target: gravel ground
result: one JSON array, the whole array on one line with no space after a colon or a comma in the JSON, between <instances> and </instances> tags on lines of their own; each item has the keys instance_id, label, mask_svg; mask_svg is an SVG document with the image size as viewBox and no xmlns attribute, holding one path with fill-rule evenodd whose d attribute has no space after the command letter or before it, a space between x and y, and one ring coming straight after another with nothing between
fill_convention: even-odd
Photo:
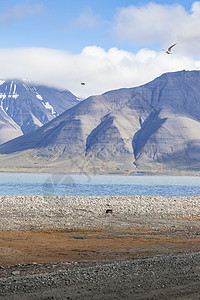
<instances>
[{"instance_id":1,"label":"gravel ground","mask_svg":"<svg viewBox=\"0 0 200 300\"><path fill-rule=\"evenodd\" d=\"M32 299L100 299L104 300L109 299L161 299L196 300L200 299L200 252L193 253L182 253L171 255L159 255L124 261L118 261L107 263L103 262L74 263L68 264L64 262L59 264L52 270L52 264L46 264L41 270L41 274L32 274L31 269L41 266L29 265L29 271L23 275L17 270L20 268L14 268L9 277L0 278L0 299L11 299L15 300ZM170 233L178 227L180 236L186 231L189 238L194 238L199 235L200 207L200 197L158 197L142 196L120 197L16 197L0 196L0 230L25 230L50 228L57 229L71 229L107 227L111 229L129 229L139 224L145 225L149 228L167 229ZM106 209L111 209L113 213L107 214Z\"/></svg>"},{"instance_id":2,"label":"gravel ground","mask_svg":"<svg viewBox=\"0 0 200 300\"><path fill-rule=\"evenodd\" d=\"M20 300L27 299L31 300L44 299L132 299L179 299L196 300L200 299L200 253L194 253L192 254L184 254L165 256L159 256L122 262L118 262L107 264L99 264L94 266L84 267L76 267L67 270L37 275L31 275L20 277L12 277L0 280L0 299L4 300L11 299Z\"/></svg>"}]
</instances>

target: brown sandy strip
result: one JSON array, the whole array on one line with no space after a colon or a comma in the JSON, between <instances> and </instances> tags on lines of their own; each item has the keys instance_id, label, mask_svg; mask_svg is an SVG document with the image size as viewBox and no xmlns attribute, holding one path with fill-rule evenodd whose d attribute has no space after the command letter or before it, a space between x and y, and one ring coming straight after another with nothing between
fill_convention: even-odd
<instances>
[{"instance_id":1,"label":"brown sandy strip","mask_svg":"<svg viewBox=\"0 0 200 300\"><path fill-rule=\"evenodd\" d=\"M119 260L124 259L128 259L140 256L155 255L163 253L194 252L200 250L200 237L188 237L186 230L183 235L179 230L173 233L166 230L154 230L150 228L144 228L121 230L110 230L106 228L100 228L98 229L66 230L31 230L21 231L17 230L11 231L0 231L0 265L3 266L16 264L39 263L55 263L65 261L71 262L75 261L79 262L84 261Z\"/></svg>"}]
</instances>

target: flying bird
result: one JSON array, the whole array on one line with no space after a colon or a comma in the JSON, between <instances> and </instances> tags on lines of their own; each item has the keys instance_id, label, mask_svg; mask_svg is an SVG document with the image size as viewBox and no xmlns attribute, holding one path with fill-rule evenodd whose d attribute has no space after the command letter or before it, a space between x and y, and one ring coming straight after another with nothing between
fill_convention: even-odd
<instances>
[{"instance_id":1,"label":"flying bird","mask_svg":"<svg viewBox=\"0 0 200 300\"><path fill-rule=\"evenodd\" d=\"M85 82L81 82L81 85L85 85Z\"/></svg>"},{"instance_id":2,"label":"flying bird","mask_svg":"<svg viewBox=\"0 0 200 300\"><path fill-rule=\"evenodd\" d=\"M161 49L166 52L168 54L172 54L171 51L171 49L178 43L176 43L172 45L166 50L165 49Z\"/></svg>"}]
</instances>

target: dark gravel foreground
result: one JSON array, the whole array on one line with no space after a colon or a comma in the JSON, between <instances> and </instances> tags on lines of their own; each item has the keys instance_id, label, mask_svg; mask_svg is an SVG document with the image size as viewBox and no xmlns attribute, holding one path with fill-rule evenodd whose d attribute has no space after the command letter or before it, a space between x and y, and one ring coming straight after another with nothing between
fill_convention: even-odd
<instances>
[{"instance_id":1,"label":"dark gravel foreground","mask_svg":"<svg viewBox=\"0 0 200 300\"><path fill-rule=\"evenodd\" d=\"M94 265L82 266L75 265L71 268L66 267L66 269L54 272L33 275L19 276L15 275L7 278L0 279L0 299L4 300L11 299L15 300L60 299L79 299L83 300L94 299L98 300L117 299L131 300L144 299L161 299L196 300L200 299L200 252L193 253L170 255L163 255L127 261L121 261L110 263L99 263Z\"/></svg>"}]
</instances>

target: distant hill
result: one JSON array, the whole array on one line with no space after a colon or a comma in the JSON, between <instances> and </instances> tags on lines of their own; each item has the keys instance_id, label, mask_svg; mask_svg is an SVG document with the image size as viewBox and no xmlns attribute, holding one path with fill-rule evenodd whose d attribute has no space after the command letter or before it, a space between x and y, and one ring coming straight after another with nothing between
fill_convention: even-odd
<instances>
[{"instance_id":1,"label":"distant hill","mask_svg":"<svg viewBox=\"0 0 200 300\"><path fill-rule=\"evenodd\" d=\"M61 90L40 85L36 85L26 80L7 80L5 81L1 80L0 83L0 144L21 135L28 133L38 128L51 120L66 110L77 104L79 102L73 94L67 90Z\"/></svg>"},{"instance_id":2,"label":"distant hill","mask_svg":"<svg viewBox=\"0 0 200 300\"><path fill-rule=\"evenodd\" d=\"M110 91L102 95L90 97L65 112L37 130L8 142L0 146L0 162L3 169L9 168L9 164L16 162L16 157L22 169L37 171L88 173L112 173L135 174L141 173L156 174L167 174L192 173L197 174L200 170L200 71L181 71L172 73L167 73L144 85L133 88ZM27 157L27 162L23 164L22 157ZM5 157L9 158L8 162L2 163Z\"/></svg>"}]
</instances>

